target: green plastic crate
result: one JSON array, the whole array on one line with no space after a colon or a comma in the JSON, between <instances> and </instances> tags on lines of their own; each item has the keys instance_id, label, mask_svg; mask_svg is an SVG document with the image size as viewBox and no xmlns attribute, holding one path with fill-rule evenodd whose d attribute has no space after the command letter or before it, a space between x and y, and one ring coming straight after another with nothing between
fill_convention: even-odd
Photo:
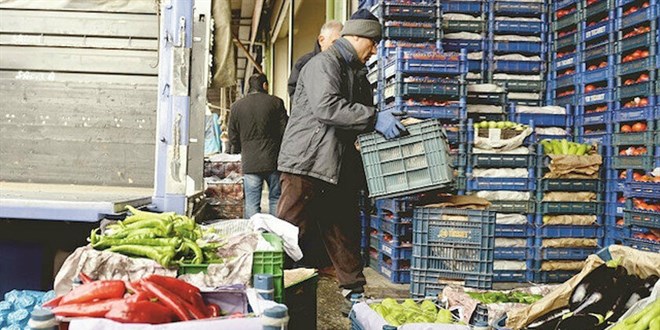
<instances>
[{"instance_id":1,"label":"green plastic crate","mask_svg":"<svg viewBox=\"0 0 660 330\"><path fill-rule=\"evenodd\" d=\"M446 32L454 32L452 31L461 32L473 32L477 33L480 32L485 31L486 27L486 21L458 20L445 20L442 22L443 30Z\"/></svg>"},{"instance_id":2,"label":"green plastic crate","mask_svg":"<svg viewBox=\"0 0 660 330\"><path fill-rule=\"evenodd\" d=\"M284 281L283 272L284 256L282 240L279 236L269 233L263 233L262 237L274 247L275 251L255 251L253 255L252 274L269 274L273 275L274 292L275 302L284 303ZM186 274L194 274L202 272L206 273L209 264L200 264L198 265L182 265L179 269L179 275Z\"/></svg>"}]
</instances>

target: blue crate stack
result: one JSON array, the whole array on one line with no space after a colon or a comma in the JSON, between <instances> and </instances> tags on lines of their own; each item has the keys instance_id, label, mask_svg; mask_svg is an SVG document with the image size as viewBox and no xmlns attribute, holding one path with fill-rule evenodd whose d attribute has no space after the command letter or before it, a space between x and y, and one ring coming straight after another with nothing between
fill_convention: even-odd
<instances>
[{"instance_id":1,"label":"blue crate stack","mask_svg":"<svg viewBox=\"0 0 660 330\"><path fill-rule=\"evenodd\" d=\"M551 52L549 57L550 61L550 72L548 76L547 100L548 104L563 106L568 105L576 105L580 94L581 70L581 62L582 50L579 42L582 32L581 18L583 14L581 9L582 5L581 1L577 0L564 0L555 2L551 5L552 9L552 20L549 35Z\"/></svg>"},{"instance_id":2,"label":"blue crate stack","mask_svg":"<svg viewBox=\"0 0 660 330\"><path fill-rule=\"evenodd\" d=\"M604 210L603 195L604 183L600 178L590 179L570 179L544 178L550 161L548 157L544 155L539 145L537 165L539 176L537 187L537 205L535 251L534 260L534 281L543 283L562 282L568 279L580 271L581 267L567 267L572 269L556 270L545 265L577 262L585 260L588 255L595 253L603 246L604 232ZM557 201L548 195L557 192L573 194L594 194L592 201L575 201L571 202ZM592 240L586 244L576 244L569 247L562 247L557 240L566 238L587 239ZM570 221L575 221L578 216L583 218L582 222L570 224ZM556 216L568 216L568 218L561 219Z\"/></svg>"},{"instance_id":3,"label":"blue crate stack","mask_svg":"<svg viewBox=\"0 0 660 330\"><path fill-rule=\"evenodd\" d=\"M624 215L624 223L626 227L630 232L629 236L623 239L624 245L647 251L660 252L660 242L647 237L651 232L660 229L660 213L655 210L649 210L647 205L642 203L660 204L660 182L650 182L634 181L632 171L628 169L627 174L626 184L624 192L626 200L625 206L623 211Z\"/></svg>"},{"instance_id":4,"label":"blue crate stack","mask_svg":"<svg viewBox=\"0 0 660 330\"><path fill-rule=\"evenodd\" d=\"M467 112L468 118L473 120L473 122L490 121L503 121L507 120L507 107L508 101L506 89L502 86L487 84L469 84L467 87Z\"/></svg>"},{"instance_id":5,"label":"blue crate stack","mask_svg":"<svg viewBox=\"0 0 660 330\"><path fill-rule=\"evenodd\" d=\"M552 106L536 107L524 106L511 103L508 110L509 116L509 120L521 124L533 126L535 131L528 139L532 139L536 142L547 139L562 139L573 140L573 133L574 107L569 105L563 106Z\"/></svg>"},{"instance_id":6,"label":"blue crate stack","mask_svg":"<svg viewBox=\"0 0 660 330\"><path fill-rule=\"evenodd\" d=\"M484 1L446 0L441 0L442 18L442 36L441 41L443 49L447 51L459 52L463 49L466 49L468 60L468 71L466 79L468 83L481 83L485 81L488 68L488 44L487 40L488 34L488 2Z\"/></svg>"},{"instance_id":7,"label":"blue crate stack","mask_svg":"<svg viewBox=\"0 0 660 330\"><path fill-rule=\"evenodd\" d=\"M369 266L369 261L370 237L371 227L370 216L372 207L371 202L366 191L361 190L359 194L359 217L361 228L361 237L360 241L361 251L364 263L364 265Z\"/></svg>"},{"instance_id":8,"label":"blue crate stack","mask_svg":"<svg viewBox=\"0 0 660 330\"><path fill-rule=\"evenodd\" d=\"M527 154L496 153L474 148L474 134L478 134L472 120L468 120L468 144L467 193L476 195L488 199L492 205L488 210L495 212L498 220L495 226L494 274L493 281L498 282L524 282L532 280L530 271L532 265L535 210L535 186L536 176L535 171L536 155L535 144L528 139ZM515 177L487 177L475 176L475 171L492 170L502 169L507 173L514 171L527 171L527 177L523 178ZM528 195L526 200L517 196L513 198L508 196L519 195L524 192Z\"/></svg>"},{"instance_id":9,"label":"blue crate stack","mask_svg":"<svg viewBox=\"0 0 660 330\"><path fill-rule=\"evenodd\" d=\"M547 30L548 22L546 2L535 2L508 0L489 0L489 14L488 81L502 85L506 87L509 101L519 104L535 106L542 105L544 97L546 66L547 40Z\"/></svg>"},{"instance_id":10,"label":"blue crate stack","mask_svg":"<svg viewBox=\"0 0 660 330\"><path fill-rule=\"evenodd\" d=\"M464 286L482 289L491 289L493 284L493 267L496 212L486 210L472 210L432 207L416 207L413 213L413 245L411 271L411 287L410 291L412 298L437 297L445 285L440 282L446 280L462 283Z\"/></svg>"}]
</instances>

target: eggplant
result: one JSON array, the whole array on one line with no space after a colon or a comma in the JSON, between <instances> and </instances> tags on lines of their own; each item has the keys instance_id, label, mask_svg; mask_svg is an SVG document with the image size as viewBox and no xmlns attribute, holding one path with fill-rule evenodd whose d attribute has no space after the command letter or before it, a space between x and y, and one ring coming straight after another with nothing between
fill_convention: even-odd
<instances>
[{"instance_id":1,"label":"eggplant","mask_svg":"<svg viewBox=\"0 0 660 330\"><path fill-rule=\"evenodd\" d=\"M561 320L557 325L555 330L598 330L604 329L607 325L604 321L603 317L599 315L587 314L589 315L574 315Z\"/></svg>"},{"instance_id":2,"label":"eggplant","mask_svg":"<svg viewBox=\"0 0 660 330\"><path fill-rule=\"evenodd\" d=\"M539 317L527 325L525 329L530 330L554 330L557 325L562 319L563 316L567 315L571 311L565 306L551 311Z\"/></svg>"},{"instance_id":3,"label":"eggplant","mask_svg":"<svg viewBox=\"0 0 660 330\"><path fill-rule=\"evenodd\" d=\"M608 291L614 284L615 276L617 272L616 268L608 267L608 264L603 264L595 269L583 278L581 282L574 289L569 300L569 309L574 310L585 302L591 293Z\"/></svg>"},{"instance_id":4,"label":"eggplant","mask_svg":"<svg viewBox=\"0 0 660 330\"><path fill-rule=\"evenodd\" d=\"M610 274L609 278L590 277L589 279L585 278L579 285L580 289L576 288L573 292L571 299L571 310L577 315L584 315L592 313L600 315L605 315L616 303L619 299L621 295L626 294L626 288L629 282L629 277L623 267L616 267L607 272L600 272L600 276L606 274ZM578 302L580 305L573 305ZM584 280L592 280L590 282ZM585 294L584 298L581 294Z\"/></svg>"}]
</instances>

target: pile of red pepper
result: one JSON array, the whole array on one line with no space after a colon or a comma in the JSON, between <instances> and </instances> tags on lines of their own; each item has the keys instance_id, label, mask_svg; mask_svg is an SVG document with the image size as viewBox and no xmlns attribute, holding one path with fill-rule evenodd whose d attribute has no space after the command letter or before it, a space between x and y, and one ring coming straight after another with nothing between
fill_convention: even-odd
<instances>
[{"instance_id":1,"label":"pile of red pepper","mask_svg":"<svg viewBox=\"0 0 660 330\"><path fill-rule=\"evenodd\" d=\"M220 316L221 311L218 305L205 303L198 288L175 278L157 275L151 275L141 280L127 284L120 280L107 280L93 281L84 274L79 274L83 284L73 290L67 294L56 298L42 305L53 309L53 313L62 317L102 317L123 323L140 323L159 324L177 321L182 321L207 318Z\"/></svg>"}]
</instances>

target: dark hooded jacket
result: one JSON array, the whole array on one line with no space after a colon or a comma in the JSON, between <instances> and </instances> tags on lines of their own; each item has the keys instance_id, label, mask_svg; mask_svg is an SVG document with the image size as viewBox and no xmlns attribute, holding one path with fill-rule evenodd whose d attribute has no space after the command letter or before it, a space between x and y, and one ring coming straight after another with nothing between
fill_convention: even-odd
<instances>
[{"instance_id":1,"label":"dark hooded jacket","mask_svg":"<svg viewBox=\"0 0 660 330\"><path fill-rule=\"evenodd\" d=\"M338 184L340 180L347 182L364 177L361 159L354 145L358 134L373 130L376 112L370 87L366 77L365 65L359 61L354 48L345 38L340 38L327 50L313 57L301 71L293 101L290 117L284 136L278 160L278 169L283 172L313 177L332 184Z\"/></svg>"},{"instance_id":2,"label":"dark hooded jacket","mask_svg":"<svg viewBox=\"0 0 660 330\"><path fill-rule=\"evenodd\" d=\"M300 57L297 61L292 69L291 74L288 81L288 93L290 97L293 97L296 87L298 78L300 73L302 69L309 61L312 58L316 55L321 52L320 45L317 40L313 51L306 54Z\"/></svg>"}]
</instances>

